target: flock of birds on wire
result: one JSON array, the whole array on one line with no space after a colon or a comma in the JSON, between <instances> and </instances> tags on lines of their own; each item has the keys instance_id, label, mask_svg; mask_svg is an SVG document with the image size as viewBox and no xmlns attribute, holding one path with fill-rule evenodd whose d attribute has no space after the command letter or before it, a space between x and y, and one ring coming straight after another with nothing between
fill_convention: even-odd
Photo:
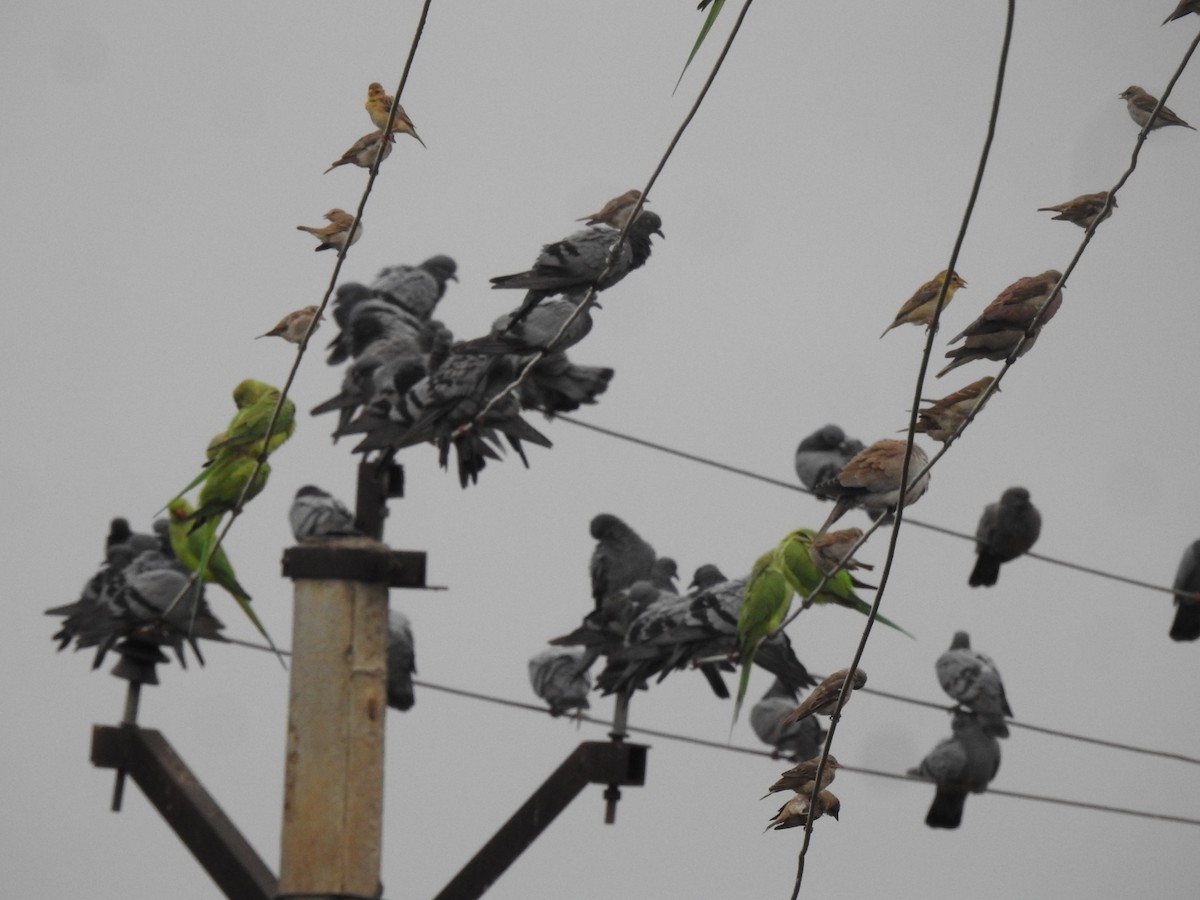
<instances>
[{"instance_id":1,"label":"flock of birds on wire","mask_svg":"<svg viewBox=\"0 0 1200 900\"><path fill-rule=\"evenodd\" d=\"M825 732L817 717L835 713L840 693L865 685L866 672L841 670L818 682L797 657L782 625L793 599L869 613L871 607L855 591L873 589L858 576L873 568L850 557L863 531L829 528L855 507L875 519L891 516L900 500L906 455L910 477L904 503L913 504L929 489L928 457L920 445L887 438L866 446L829 424L799 442L794 467L803 486L834 506L820 530L797 528L759 558L746 576L727 578L714 564L701 565L683 595L677 589L678 568L614 514L597 514L589 525L596 544L589 566L593 604L577 628L558 637L529 661L530 684L554 716L583 711L593 690L626 698L677 671L699 670L717 698L731 697L722 674L742 667L734 720L753 664L771 673L774 681L748 715L755 734L777 754L797 763L767 789L792 794L766 826L785 830L840 811L840 800L828 789L840 765L831 754L817 772ZM338 414L333 439L356 435L354 451L385 464L403 448L431 442L445 468L454 449L459 482L465 489L508 444L528 466L524 444L551 445L520 413L533 409L549 417L597 402L614 370L575 364L565 353L591 331L593 298L645 264L663 223L631 189L582 219L586 226L542 248L529 270L490 279L493 288L526 291L519 307L495 320L488 335L460 343L433 314L458 266L448 255L383 269L371 284L344 283L331 304L339 332L328 346L328 364L346 364L340 391L311 412ZM75 602L46 611L62 618L57 647L95 648L94 669L113 651L121 657L114 674L150 680L166 645L186 667L186 645L203 665L199 639L222 641L222 626L204 597L204 583L215 583L233 598L277 653L216 535L220 521L262 491L270 474L267 458L295 432L295 406L273 386L247 378L232 391L236 415L209 443L200 473L168 502L151 533L134 532L125 518L112 519L102 562ZM937 784L925 823L934 828L958 828L967 793L984 791L997 772L1010 709L996 664L959 631L934 666L940 686L956 703L951 730L910 773ZM1011 283L954 339L939 377L974 360L1012 361L1029 351L1062 304L1062 273L1050 270ZM1024 487L1009 487L979 520L970 586L994 586L1002 565L1028 552L1040 535L1041 518ZM422 142L406 112L374 82L364 104L376 129L360 138L326 171L347 165L369 168L390 156L398 132ZM310 484L298 490L289 517L297 541L357 534L352 513L332 495ZM945 443L992 394L989 375L919 409L916 432ZM388 703L402 712L414 705L415 656L411 624L402 612L389 611ZM1174 640L1200 639L1200 540L1187 547L1175 578ZM883 333L905 324L928 325L966 283L956 272L943 271L917 289ZM1105 191L1041 209L1084 228L1095 227L1117 207ZM363 237L362 223L335 207L323 227L297 226L319 240L316 250L342 249ZM264 335L304 344L320 324L317 306L291 312ZM1136 85L1121 93L1132 119L1143 128L1158 101ZM1163 106L1152 127L1193 127ZM1167 21L1200 11L1198 0L1183 0ZM899 625L879 615L878 621L907 635ZM199 487L196 506L183 496Z\"/></svg>"}]
</instances>

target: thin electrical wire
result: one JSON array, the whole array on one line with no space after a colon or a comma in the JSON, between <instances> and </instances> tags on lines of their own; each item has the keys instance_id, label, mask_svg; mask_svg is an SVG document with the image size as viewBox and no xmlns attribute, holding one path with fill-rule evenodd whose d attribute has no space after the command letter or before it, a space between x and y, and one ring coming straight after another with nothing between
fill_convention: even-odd
<instances>
[{"instance_id":1,"label":"thin electrical wire","mask_svg":"<svg viewBox=\"0 0 1200 900\"><path fill-rule=\"evenodd\" d=\"M753 0L746 0L725 43L696 99L669 144L643 189L641 195L608 253L605 266L571 315L566 319L549 343L532 356L515 379L489 400L476 417L456 430L455 435L460 435L475 427L479 427L496 406L520 387L547 353L552 352L561 342L568 329L596 302L597 285L609 275L626 240L629 229L640 213L654 185L707 95L738 33Z\"/></svg>"},{"instance_id":2,"label":"thin electrical wire","mask_svg":"<svg viewBox=\"0 0 1200 900\"><path fill-rule=\"evenodd\" d=\"M916 427L925 378L931 356L940 316L951 279L948 275L942 282L934 317L926 336L926 343L919 365L899 482L900 491L895 512L895 519L877 589L859 641L841 687L835 708L831 716L822 751L816 768L809 806L814 810L824 769L830 754L842 710L854 688L854 679L880 609L892 568L910 488L926 477L936 459L930 460L918 474L910 480L910 469L913 458ZM968 229L987 165L998 121L1015 15L1015 0L1008 0L1005 27L987 131L976 174L947 268L948 273L954 272L957 258ZM811 842L816 815L808 815L805 825L803 841L798 854L797 869L791 900L797 900L802 886L806 858ZM843 565L882 523L880 519L845 553L839 565ZM810 594L815 597L833 573L827 573Z\"/></svg>"},{"instance_id":3,"label":"thin electrical wire","mask_svg":"<svg viewBox=\"0 0 1200 900\"><path fill-rule=\"evenodd\" d=\"M986 794L1040 802L1196 826L1200 826L1200 819L1195 819L1148 811L1132 809L1050 796L989 787ZM770 751L715 741L663 730L627 725L625 731L727 752L771 758L775 758ZM415 679L413 685L421 688L503 706L521 709L545 715L550 715L547 707ZM933 784L926 779L910 775L842 764L838 770L848 772L923 784ZM614 726L612 721L586 714L560 718L608 728Z\"/></svg>"},{"instance_id":4,"label":"thin electrical wire","mask_svg":"<svg viewBox=\"0 0 1200 900\"><path fill-rule=\"evenodd\" d=\"M296 354L269 420L262 442L263 450L255 460L255 464L221 530L216 534L209 551L210 560L217 552L234 523L243 511L247 495L268 457L267 447L278 423L280 415L307 349L309 340L323 316L337 283L341 269L352 242L348 239L338 251L330 278L316 312L298 346ZM404 87L423 33L432 0L424 0L417 25L389 113L388 126L394 121ZM358 227L378 173L386 140L379 142L375 159L368 173L368 178L347 234L352 236ZM162 616L163 620L197 582L202 568L197 568L188 578L180 592L167 607ZM198 597L193 609L193 623L200 602Z\"/></svg>"},{"instance_id":5,"label":"thin electrical wire","mask_svg":"<svg viewBox=\"0 0 1200 900\"><path fill-rule=\"evenodd\" d=\"M1011 726L1059 738L1081 742L1122 751L1136 753L1200 766L1200 757L1194 757L1171 751L1166 751L1079 734L1007 718L1006 722ZM956 707L865 686L858 691L888 700L900 702L946 713L952 713ZM499 698L494 696L420 681L413 681L417 685L428 686L432 689L467 696L477 696L481 699L515 706L533 711L546 712L544 706ZM269 647L258 642L223 636L222 642L262 652L271 652ZM280 648L280 654L291 656L290 650ZM650 729L641 729L646 733L658 734ZM740 752L761 752L757 750L745 749Z\"/></svg>"},{"instance_id":6,"label":"thin electrical wire","mask_svg":"<svg viewBox=\"0 0 1200 900\"><path fill-rule=\"evenodd\" d=\"M813 492L798 484L778 479L740 467L625 433L564 414L557 414L555 419L610 437L767 484L812 496ZM1152 591L1200 599L1200 595L1182 591L1044 554L1028 551L1023 556ZM975 543L975 537L971 534L907 516L907 524Z\"/></svg>"}]
</instances>

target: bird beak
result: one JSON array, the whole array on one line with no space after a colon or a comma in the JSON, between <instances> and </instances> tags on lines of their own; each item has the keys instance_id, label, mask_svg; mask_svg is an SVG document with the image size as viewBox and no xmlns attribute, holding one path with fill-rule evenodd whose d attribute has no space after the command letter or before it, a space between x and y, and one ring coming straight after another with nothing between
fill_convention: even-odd
<instances>
[{"instance_id":1,"label":"bird beak","mask_svg":"<svg viewBox=\"0 0 1200 900\"><path fill-rule=\"evenodd\" d=\"M458 282L458 280L456 274L451 274L447 276L449 280L453 280L457 282Z\"/></svg>"},{"instance_id":2,"label":"bird beak","mask_svg":"<svg viewBox=\"0 0 1200 900\"><path fill-rule=\"evenodd\" d=\"M665 240L665 235L661 229L656 229L651 233L659 236Z\"/></svg>"}]
</instances>

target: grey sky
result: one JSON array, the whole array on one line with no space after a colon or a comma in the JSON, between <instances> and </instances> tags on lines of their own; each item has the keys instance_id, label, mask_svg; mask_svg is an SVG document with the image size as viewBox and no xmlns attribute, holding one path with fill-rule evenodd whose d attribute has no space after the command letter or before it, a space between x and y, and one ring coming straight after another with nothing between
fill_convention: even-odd
<instances>
[{"instance_id":1,"label":"grey sky","mask_svg":"<svg viewBox=\"0 0 1200 900\"><path fill-rule=\"evenodd\" d=\"M206 442L231 415L230 389L245 376L281 383L293 356L289 344L252 340L290 310L319 300L334 260L294 227L356 203L367 175L351 167L320 173L371 125L361 107L369 81L395 89L419 4L217 3L184 5L9 2L1 14L3 252L5 429L4 598L10 614L0 663L6 687L0 830L5 886L12 896L210 899L213 885L135 789L120 816L107 812L111 776L88 765L90 725L118 720L124 687L83 654L55 654L44 608L73 600L98 563L109 518L126 515L139 529L196 470ZM666 233L647 265L604 295L593 331L571 357L617 371L588 420L789 480L796 441L830 420L869 443L906 424L923 335L909 325L877 338L912 291L946 264L984 135L1003 25L1003 3L919 2L900 4L756 3L713 90L650 198ZM518 270L612 195L643 185L702 83L737 9L731 4L674 98L670 92L702 19L693 2L455 3L436 2L402 102L429 149L401 136L377 183L343 279L369 281L382 266L448 252L461 267L438 313L460 338L477 336L518 298L489 290L488 277ZM966 532L1008 485L1026 485L1045 520L1037 551L1164 584L1198 531L1196 237L1200 135L1172 127L1150 137L1137 170L1067 286L1063 308L934 476L912 515ZM818 525L828 508L808 498L534 417L556 446L493 465L465 492L425 446L403 452L410 496L392 506L388 542L429 552L429 581L450 591L392 595L414 622L420 678L528 701L526 659L588 610L589 518L616 512L687 573L706 561L738 575L791 528ZM1169 641L1170 598L1027 559L1006 565L997 588L969 589L970 544L906 527L883 610L919 639L876 628L863 662L874 686L941 702L933 665L957 628L998 662L1018 720L1197 755L1200 646ZM1200 24L1198 16L1159 27L1172 2L1060 0L1020 7L994 154L957 270L970 282L947 310L935 352L1017 277L1065 266L1084 232L1034 210L1116 182L1138 133L1117 94L1132 83L1159 94ZM957 833L923 826L932 788L841 773L842 820L817 825L804 897L1194 896L1200 876L1195 827L973 795ZM603 826L601 790L587 791L495 886L490 897L786 897L800 833L760 833L779 803L757 799L786 764L654 740L645 788L625 790L616 827ZM388 720L384 879L390 897L431 897L581 739L602 739L604 731L419 690L414 711ZM273 869L277 869L287 681L270 654L212 646L206 669L166 667L143 701L143 724L163 730ZM336 392L341 376L313 352L296 379L299 430L272 460L271 482L231 533L226 547L271 634L290 644L290 585L278 577L292 493L311 481L352 502L353 458L307 410ZM994 787L1199 817L1200 768L1014 731ZM842 763L903 772L950 732L948 716L863 696L845 714L834 751ZM723 741L731 712L694 673L680 673L633 701L631 722ZM849 664L862 619L847 611L810 609L789 630L801 658L819 673ZM1200 71L1181 78L1169 106L1200 126ZM974 362L925 388L938 398L1000 367ZM209 598L235 637L253 632L225 595ZM881 565L886 531L856 555ZM733 741L755 743L744 715Z\"/></svg>"}]
</instances>

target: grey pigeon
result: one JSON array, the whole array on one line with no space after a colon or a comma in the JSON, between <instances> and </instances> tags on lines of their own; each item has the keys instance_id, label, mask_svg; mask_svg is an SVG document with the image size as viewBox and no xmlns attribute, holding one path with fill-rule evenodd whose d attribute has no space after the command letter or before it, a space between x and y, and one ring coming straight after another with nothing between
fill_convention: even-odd
<instances>
[{"instance_id":1,"label":"grey pigeon","mask_svg":"<svg viewBox=\"0 0 1200 900\"><path fill-rule=\"evenodd\" d=\"M1193 641L1200 638L1200 598L1186 598L1176 595L1175 602L1177 608L1169 636L1175 641ZM1179 565L1173 586L1175 590L1193 593L1200 593L1200 540L1196 540L1185 550Z\"/></svg>"},{"instance_id":2,"label":"grey pigeon","mask_svg":"<svg viewBox=\"0 0 1200 900\"><path fill-rule=\"evenodd\" d=\"M583 648L583 655L579 663L579 671L587 671L600 656L608 657L613 654L623 652L627 632L632 622L653 603L658 600L662 592L646 579L635 583L629 587L609 595L604 601L585 616L580 626L568 634L552 639L549 643L555 646L577 646Z\"/></svg>"},{"instance_id":3,"label":"grey pigeon","mask_svg":"<svg viewBox=\"0 0 1200 900\"><path fill-rule=\"evenodd\" d=\"M953 736L940 741L916 768L909 770L909 774L934 781L937 786L935 797L928 811L925 823L932 828L954 829L960 825L967 793L984 793L998 771L1000 763L1000 746L996 738L987 734L977 720L969 714L960 712L955 714L952 724Z\"/></svg>"},{"instance_id":4,"label":"grey pigeon","mask_svg":"<svg viewBox=\"0 0 1200 900\"><path fill-rule=\"evenodd\" d=\"M509 328L516 327L542 300L557 294L585 290L593 286L599 291L605 290L645 263L651 252L651 235L663 236L660 216L644 208L628 229L627 238L607 276L601 281L609 253L621 232L606 225L595 225L582 229L559 241L544 246L531 269L523 272L491 278L491 283L495 289L525 289L527 293L521 306L513 317Z\"/></svg>"},{"instance_id":5,"label":"grey pigeon","mask_svg":"<svg viewBox=\"0 0 1200 900\"><path fill-rule=\"evenodd\" d=\"M865 448L862 442L848 437L838 425L829 424L807 436L800 442L795 453L794 466L799 480L810 491L814 491L817 486L834 478L851 458Z\"/></svg>"},{"instance_id":6,"label":"grey pigeon","mask_svg":"<svg viewBox=\"0 0 1200 900\"><path fill-rule=\"evenodd\" d=\"M380 271L370 287L376 294L387 299L406 311L423 320L431 316L437 304L444 296L448 279L457 281L457 264L450 256L436 255L413 267L404 265L387 267Z\"/></svg>"},{"instance_id":7,"label":"grey pigeon","mask_svg":"<svg viewBox=\"0 0 1200 900\"><path fill-rule=\"evenodd\" d=\"M589 572L592 588L592 596L597 610L606 598L638 581L649 579L657 556L653 548L622 520L614 515L603 513L592 518L589 528L591 536L597 541L589 563Z\"/></svg>"},{"instance_id":8,"label":"grey pigeon","mask_svg":"<svg viewBox=\"0 0 1200 900\"><path fill-rule=\"evenodd\" d=\"M406 711L412 708L415 702L412 677L416 673L414 640L410 621L405 614L395 609L388 609L388 641L386 653L387 671L387 680L386 685L388 706L401 711Z\"/></svg>"},{"instance_id":9,"label":"grey pigeon","mask_svg":"<svg viewBox=\"0 0 1200 900\"><path fill-rule=\"evenodd\" d=\"M305 485L298 490L289 512L289 520L294 537L298 541L316 537L347 535L357 535L361 533L354 525L354 515L343 503L324 490L312 485Z\"/></svg>"},{"instance_id":10,"label":"grey pigeon","mask_svg":"<svg viewBox=\"0 0 1200 900\"><path fill-rule=\"evenodd\" d=\"M614 374L613 368L581 366L570 361L566 354L559 350L543 356L531 371L530 376L520 387L518 397L523 408L540 410L549 417L559 413L575 411L580 405L596 403L599 395L605 392Z\"/></svg>"},{"instance_id":11,"label":"grey pigeon","mask_svg":"<svg viewBox=\"0 0 1200 900\"><path fill-rule=\"evenodd\" d=\"M455 352L532 354L548 348L570 317L574 315L584 297L583 292L545 301L517 322L517 312L509 313L496 319L489 335L462 343L455 348ZM593 322L590 311L584 310L563 333L554 349L565 350L578 343L590 332Z\"/></svg>"},{"instance_id":12,"label":"grey pigeon","mask_svg":"<svg viewBox=\"0 0 1200 900\"><path fill-rule=\"evenodd\" d=\"M820 755L824 744L825 732L816 716L809 716L798 722L782 723L782 719L794 710L798 704L797 694L776 678L769 690L752 708L749 716L752 729L762 742L773 748L773 755L786 757L796 760L806 760Z\"/></svg>"},{"instance_id":13,"label":"grey pigeon","mask_svg":"<svg viewBox=\"0 0 1200 900\"><path fill-rule=\"evenodd\" d=\"M67 606L47 610L47 614L65 616L62 628L55 636L61 650L74 639L77 649L97 647L93 668L100 667L109 649L122 651L129 643L171 646L182 665L187 666L183 650L186 641L202 665L204 661L197 639L224 640L219 633L223 626L211 613L203 597L202 586L188 584L186 570L175 560L155 550L146 550L132 557L128 543L110 547L105 566L87 583L79 600ZM131 651L137 656L145 651Z\"/></svg>"},{"instance_id":14,"label":"grey pigeon","mask_svg":"<svg viewBox=\"0 0 1200 900\"><path fill-rule=\"evenodd\" d=\"M1004 491L999 502L990 504L985 509L979 521L976 532L976 551L978 558L969 578L969 586L991 586L996 584L1001 564L1012 560L1028 551L1040 536L1041 516L1031 502L1028 490L1022 487L1010 487Z\"/></svg>"},{"instance_id":15,"label":"grey pigeon","mask_svg":"<svg viewBox=\"0 0 1200 900\"><path fill-rule=\"evenodd\" d=\"M530 680L535 694L549 705L551 715L556 717L572 710L582 711L590 708L587 695L591 687L591 682L586 670L579 667L584 655L584 650L551 646L543 650L530 659L528 665Z\"/></svg>"},{"instance_id":16,"label":"grey pigeon","mask_svg":"<svg viewBox=\"0 0 1200 900\"><path fill-rule=\"evenodd\" d=\"M461 487L476 482L488 459L499 459L500 436L504 438L528 467L522 441L549 448L552 443L521 417L519 401L509 394L489 412L487 418L465 431L458 430L472 423L492 398L496 396L515 378L516 372L511 357L470 354L452 354L427 376L410 388L390 412L388 419L372 429L354 450L361 452L379 449L389 456L399 449L428 441L438 446L440 466L447 467L450 447L455 449Z\"/></svg>"},{"instance_id":17,"label":"grey pigeon","mask_svg":"<svg viewBox=\"0 0 1200 900\"><path fill-rule=\"evenodd\" d=\"M678 595L676 583L678 571L677 563L673 559L666 557L658 557L651 568L650 580L653 585L660 590L668 593Z\"/></svg>"},{"instance_id":18,"label":"grey pigeon","mask_svg":"<svg viewBox=\"0 0 1200 900\"><path fill-rule=\"evenodd\" d=\"M954 634L950 648L937 659L935 668L939 683L944 691L961 706L973 712L986 733L993 736L1007 738L1010 734L1004 718L1013 716L998 669L988 656L970 647L969 635L963 630Z\"/></svg>"}]
</instances>

